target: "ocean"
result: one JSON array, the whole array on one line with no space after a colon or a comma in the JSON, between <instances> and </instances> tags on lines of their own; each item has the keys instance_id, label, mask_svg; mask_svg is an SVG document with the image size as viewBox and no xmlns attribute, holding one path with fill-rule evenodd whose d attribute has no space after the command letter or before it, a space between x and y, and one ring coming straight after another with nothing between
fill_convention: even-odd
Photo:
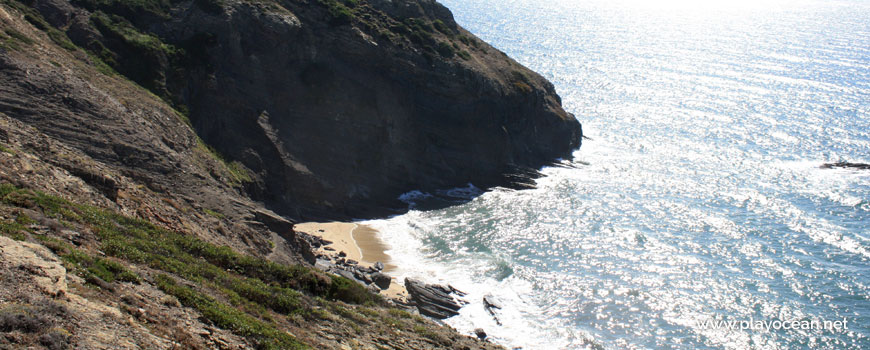
<instances>
[{"instance_id":1,"label":"ocean","mask_svg":"<svg viewBox=\"0 0 870 350\"><path fill-rule=\"evenodd\" d=\"M544 168L536 189L519 191L498 188L483 193L473 186L434 193L410 192L402 197L413 209L428 201L456 201L457 205L435 211L415 210L392 218L364 222L378 229L399 269L392 274L451 284L469 294L461 314L444 322L467 334L482 327L494 343L527 349L870 349L870 170L819 169L823 163L842 161L870 163L870 1L684 0L585 1L575 0L441 0L464 27L553 82L567 111L576 114L588 138L566 167ZM501 301L503 309L496 312L500 324L484 309L482 298L488 294Z\"/></svg>"}]
</instances>

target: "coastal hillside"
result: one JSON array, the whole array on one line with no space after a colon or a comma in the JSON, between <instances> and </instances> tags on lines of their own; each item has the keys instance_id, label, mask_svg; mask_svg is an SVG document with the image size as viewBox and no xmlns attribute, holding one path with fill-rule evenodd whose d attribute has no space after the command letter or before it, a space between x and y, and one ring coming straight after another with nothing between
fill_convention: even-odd
<instances>
[{"instance_id":1,"label":"coastal hillside","mask_svg":"<svg viewBox=\"0 0 870 350\"><path fill-rule=\"evenodd\" d=\"M9 0L8 6L61 47L104 74L121 76L161 98L188 120L202 140L232 165L242 193L285 216L315 218L359 218L386 214L404 208L396 198L409 190L428 191L456 187L527 186L536 169L555 159L568 157L579 145L582 134L578 121L563 110L552 84L458 26L448 9L434 1L335 0L273 1L199 0L195 1L119 0L44 0L21 2ZM7 101L2 110L49 133L60 131L43 119L55 119L51 114L75 113L64 100L40 107L53 111L34 118L26 107Z\"/></svg>"},{"instance_id":2,"label":"coastal hillside","mask_svg":"<svg viewBox=\"0 0 870 350\"><path fill-rule=\"evenodd\" d=\"M402 210L396 196L412 189L431 190L464 185L526 187L538 167L570 154L582 137L579 123L562 108L551 84L458 26L447 9L434 1L299 1L3 0L0 4L0 300L0 348L177 349L357 349L496 348L491 344L442 326L348 278L314 269L317 240L293 229L295 220L378 216Z\"/></svg>"}]
</instances>

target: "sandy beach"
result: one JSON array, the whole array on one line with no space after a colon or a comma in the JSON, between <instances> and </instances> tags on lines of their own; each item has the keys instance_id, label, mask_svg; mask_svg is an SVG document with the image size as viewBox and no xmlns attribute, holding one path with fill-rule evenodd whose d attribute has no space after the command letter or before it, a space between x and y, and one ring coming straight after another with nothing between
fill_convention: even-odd
<instances>
[{"instance_id":1,"label":"sandy beach","mask_svg":"<svg viewBox=\"0 0 870 350\"><path fill-rule=\"evenodd\" d=\"M396 266L390 261L390 257L384 252L390 248L377 236L377 231L369 226L354 223L336 222L321 223L309 222L294 225L295 230L310 234L332 242L332 244L321 246L317 251L322 254L333 255L344 251L347 259L356 260L361 266L373 266L377 261L384 264L384 272L389 275L396 270ZM389 289L382 291L382 295L394 298L406 298L407 293L394 276L393 281Z\"/></svg>"}]
</instances>

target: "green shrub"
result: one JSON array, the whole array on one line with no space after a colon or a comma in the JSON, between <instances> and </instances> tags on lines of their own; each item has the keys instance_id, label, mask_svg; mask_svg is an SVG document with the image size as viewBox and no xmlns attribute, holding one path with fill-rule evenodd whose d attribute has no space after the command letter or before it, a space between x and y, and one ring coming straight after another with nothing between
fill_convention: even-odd
<instances>
[{"instance_id":1,"label":"green shrub","mask_svg":"<svg viewBox=\"0 0 870 350\"><path fill-rule=\"evenodd\" d=\"M341 3L337 0L317 0L319 4L326 7L330 17L330 22L336 25L351 23L355 17L351 10L348 6L355 6L358 4L356 0L343 0Z\"/></svg>"},{"instance_id":2,"label":"green shrub","mask_svg":"<svg viewBox=\"0 0 870 350\"><path fill-rule=\"evenodd\" d=\"M230 177L229 181L229 185L234 186L239 186L244 183L249 183L253 181L250 171L242 164L237 161L228 161L226 157L210 145L206 144L201 138L197 137L197 147L203 152L224 165Z\"/></svg>"},{"instance_id":3,"label":"green shrub","mask_svg":"<svg viewBox=\"0 0 870 350\"><path fill-rule=\"evenodd\" d=\"M164 292L177 298L183 305L197 309L203 316L221 328L230 330L239 335L247 337L255 341L258 349L285 349L289 350L307 348L304 344L300 343L292 336L264 322L254 318L245 313L185 286L178 285L175 280L166 275L162 274L156 277L157 286Z\"/></svg>"},{"instance_id":4,"label":"green shrub","mask_svg":"<svg viewBox=\"0 0 870 350\"><path fill-rule=\"evenodd\" d=\"M213 210L205 208L204 210L203 208L203 212L208 215L214 217L218 219L223 219L226 217L225 215Z\"/></svg>"},{"instance_id":5,"label":"green shrub","mask_svg":"<svg viewBox=\"0 0 870 350\"><path fill-rule=\"evenodd\" d=\"M6 35L7 35L11 38L26 45L31 45L35 43L35 41L22 33L16 30L9 28L5 30Z\"/></svg>"},{"instance_id":6,"label":"green shrub","mask_svg":"<svg viewBox=\"0 0 870 350\"><path fill-rule=\"evenodd\" d=\"M455 32L448 27L445 23L439 19L436 19L433 23L434 28L440 32L450 37L454 36Z\"/></svg>"},{"instance_id":7,"label":"green shrub","mask_svg":"<svg viewBox=\"0 0 870 350\"><path fill-rule=\"evenodd\" d=\"M412 316L409 312L402 310L394 308L390 308L388 312L391 316L399 318L407 319L411 319L413 317Z\"/></svg>"},{"instance_id":8,"label":"green shrub","mask_svg":"<svg viewBox=\"0 0 870 350\"><path fill-rule=\"evenodd\" d=\"M439 42L437 47L437 51L442 57L447 58L452 58L455 54L455 49L449 43L445 42Z\"/></svg>"},{"instance_id":9,"label":"green shrub","mask_svg":"<svg viewBox=\"0 0 870 350\"><path fill-rule=\"evenodd\" d=\"M29 231L26 227L16 222L10 222L0 221L0 234L8 237L14 240L23 241L27 239L27 236L25 232Z\"/></svg>"},{"instance_id":10,"label":"green shrub","mask_svg":"<svg viewBox=\"0 0 870 350\"><path fill-rule=\"evenodd\" d=\"M116 281L139 283L140 279L139 276L122 265L120 263L106 259L97 259L86 269L91 273L105 281L110 283Z\"/></svg>"}]
</instances>

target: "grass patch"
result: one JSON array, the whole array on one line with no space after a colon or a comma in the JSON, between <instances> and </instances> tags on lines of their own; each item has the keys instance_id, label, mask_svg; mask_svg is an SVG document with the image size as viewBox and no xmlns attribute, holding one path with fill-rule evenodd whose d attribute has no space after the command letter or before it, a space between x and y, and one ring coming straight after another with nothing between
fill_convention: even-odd
<instances>
[{"instance_id":1,"label":"grass patch","mask_svg":"<svg viewBox=\"0 0 870 350\"><path fill-rule=\"evenodd\" d=\"M171 97L166 85L167 74L170 70L170 66L175 62L181 61L185 55L185 51L172 45L164 43L161 39L154 35L140 31L128 20L120 16L97 11L91 14L90 20L93 25L105 38L102 42L96 41L91 42L86 46L95 56L131 80L155 94L174 107L178 107Z\"/></svg>"},{"instance_id":2,"label":"grass patch","mask_svg":"<svg viewBox=\"0 0 870 350\"><path fill-rule=\"evenodd\" d=\"M41 210L45 215L59 220L67 225L72 224L80 225L94 233L99 242L99 249L114 259L93 257L55 238L40 236L42 243L54 251L85 277L97 277L105 282L120 281L136 282L140 279L115 259L122 259L133 264L141 264L192 281L220 286L219 292L239 306L255 304L282 314L297 314L307 312L301 300L305 294L326 300L341 301L353 304L382 304L382 298L370 293L361 285L339 276L327 275L301 265L282 265L266 260L236 253L229 247L212 245L195 237L163 229L146 221L125 216L92 206L76 204L60 198L6 184L0 184L0 204ZM290 344L299 344L282 337L280 332L244 313L164 278L160 288L177 298L184 304L198 309L213 322L241 335L248 337L270 349L286 348ZM251 308L252 313L262 316L263 312Z\"/></svg>"},{"instance_id":3,"label":"grass patch","mask_svg":"<svg viewBox=\"0 0 870 350\"><path fill-rule=\"evenodd\" d=\"M138 275L116 260L105 258L96 257L74 247L67 243L55 238L46 236L35 236L37 240L58 255L76 273L92 284L96 284L94 278L95 277L102 281L109 283L117 281L121 282L140 283L141 279Z\"/></svg>"},{"instance_id":4,"label":"grass patch","mask_svg":"<svg viewBox=\"0 0 870 350\"><path fill-rule=\"evenodd\" d=\"M218 219L223 219L226 217L225 215L210 209L206 209L208 208L204 209L203 208L203 212L208 215L214 217Z\"/></svg>"},{"instance_id":5,"label":"grass patch","mask_svg":"<svg viewBox=\"0 0 870 350\"><path fill-rule=\"evenodd\" d=\"M442 335L435 332L431 329L420 325L414 325L412 328L413 332L418 334L431 340L438 344L446 345L452 343L449 339Z\"/></svg>"},{"instance_id":6,"label":"grass patch","mask_svg":"<svg viewBox=\"0 0 870 350\"><path fill-rule=\"evenodd\" d=\"M27 239L27 234L25 233L31 231L24 226L16 222L10 222L0 221L0 234L8 237L14 240L23 241Z\"/></svg>"},{"instance_id":7,"label":"grass patch","mask_svg":"<svg viewBox=\"0 0 870 350\"><path fill-rule=\"evenodd\" d=\"M7 153L11 155L15 155L16 154L15 151L2 145L0 145L0 152Z\"/></svg>"},{"instance_id":8,"label":"grass patch","mask_svg":"<svg viewBox=\"0 0 870 350\"><path fill-rule=\"evenodd\" d=\"M392 308L393 309L389 309L388 313L392 316L397 318L410 319L412 318L412 315L408 312L403 310Z\"/></svg>"},{"instance_id":9,"label":"grass patch","mask_svg":"<svg viewBox=\"0 0 870 350\"><path fill-rule=\"evenodd\" d=\"M147 54L162 54L168 57L174 56L178 51L174 46L164 43L157 37L151 34L144 33L140 31L124 18L116 15L110 15L99 11L91 14L91 20L101 32L115 37L130 45L135 49Z\"/></svg>"},{"instance_id":10,"label":"grass patch","mask_svg":"<svg viewBox=\"0 0 870 350\"><path fill-rule=\"evenodd\" d=\"M276 350L281 349L306 349L305 345L297 341L293 336L230 306L220 302L204 294L185 286L180 285L172 278L164 274L156 276L157 286L164 292L177 298L183 305L197 309L206 318L221 328L231 330L235 333L256 341L258 349Z\"/></svg>"},{"instance_id":11,"label":"grass patch","mask_svg":"<svg viewBox=\"0 0 870 350\"><path fill-rule=\"evenodd\" d=\"M4 31L5 35L0 37L3 41L4 46L7 46L15 50L21 50L25 46L31 46L36 42L22 33L10 28Z\"/></svg>"},{"instance_id":12,"label":"grass patch","mask_svg":"<svg viewBox=\"0 0 870 350\"><path fill-rule=\"evenodd\" d=\"M357 0L317 0L317 3L327 8L327 10L330 16L330 22L335 25L347 24L352 22L355 16L350 7L355 7L359 4Z\"/></svg>"},{"instance_id":13,"label":"grass patch","mask_svg":"<svg viewBox=\"0 0 870 350\"><path fill-rule=\"evenodd\" d=\"M470 60L471 58L471 56L469 52L464 50L460 50L462 51L458 51L457 54L459 56L464 60Z\"/></svg>"},{"instance_id":14,"label":"grass patch","mask_svg":"<svg viewBox=\"0 0 870 350\"><path fill-rule=\"evenodd\" d=\"M237 161L228 161L226 157L210 145L206 144L201 138L197 137L197 147L206 154L207 154L224 165L230 176L229 184L233 186L239 186L243 183L249 183L253 181L250 171L242 164Z\"/></svg>"}]
</instances>

